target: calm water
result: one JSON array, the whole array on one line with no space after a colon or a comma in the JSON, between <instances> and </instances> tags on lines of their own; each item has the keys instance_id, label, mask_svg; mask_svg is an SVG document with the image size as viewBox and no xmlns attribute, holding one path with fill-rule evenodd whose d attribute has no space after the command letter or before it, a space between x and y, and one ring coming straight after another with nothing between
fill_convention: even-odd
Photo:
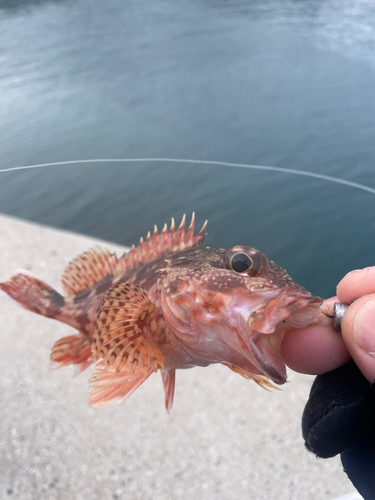
<instances>
[{"instance_id":1,"label":"calm water","mask_svg":"<svg viewBox=\"0 0 375 500\"><path fill-rule=\"evenodd\" d=\"M95 158L158 157L208 159L309 170L375 186L375 9L373 1L339 1L159 0L77 0L43 1L1 0L0 9L0 168L56 161ZM199 224L209 218L207 245L225 247L244 242L259 247L314 293L329 297L343 274L352 268L375 264L375 195L320 180L283 174L220 167L146 164L93 164L0 174L0 212L130 245L156 224L195 210Z\"/></svg>"}]
</instances>

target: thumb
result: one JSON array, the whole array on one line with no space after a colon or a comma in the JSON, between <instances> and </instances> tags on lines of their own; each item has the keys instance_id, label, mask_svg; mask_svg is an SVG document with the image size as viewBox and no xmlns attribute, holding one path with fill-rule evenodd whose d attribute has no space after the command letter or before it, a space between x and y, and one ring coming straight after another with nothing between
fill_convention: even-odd
<instances>
[{"instance_id":1,"label":"thumb","mask_svg":"<svg viewBox=\"0 0 375 500\"><path fill-rule=\"evenodd\" d=\"M375 379L375 294L361 297L351 304L344 316L341 327L343 337L346 345L353 359L366 378L372 383Z\"/></svg>"}]
</instances>

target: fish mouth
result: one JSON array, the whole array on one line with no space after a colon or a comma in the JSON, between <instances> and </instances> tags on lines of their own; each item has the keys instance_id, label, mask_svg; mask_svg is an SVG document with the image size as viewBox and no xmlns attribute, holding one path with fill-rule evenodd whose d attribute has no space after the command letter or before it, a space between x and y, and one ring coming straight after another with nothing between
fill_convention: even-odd
<instances>
[{"instance_id":1,"label":"fish mouth","mask_svg":"<svg viewBox=\"0 0 375 500\"><path fill-rule=\"evenodd\" d=\"M279 335L267 335L256 333L254 333L249 340L248 346L252 357L251 361L256 364L261 373L267 376L276 384L281 385L286 382L286 369L285 364L281 356L281 345L282 337Z\"/></svg>"},{"instance_id":2,"label":"fish mouth","mask_svg":"<svg viewBox=\"0 0 375 500\"><path fill-rule=\"evenodd\" d=\"M248 340L248 348L251 354L252 361L256 363L257 367L276 384L282 384L286 382L286 370L285 363L281 354L281 343L286 333L294 328L303 328L312 323L324 323L327 319L321 310L322 299L313 296L307 292L302 296L300 289L297 297L284 292L278 296L274 304L270 304L252 314L248 322L248 327L252 331Z\"/></svg>"},{"instance_id":3,"label":"fish mouth","mask_svg":"<svg viewBox=\"0 0 375 500\"><path fill-rule=\"evenodd\" d=\"M298 289L299 294L290 294L287 290L281 293L264 306L253 313L248 320L248 324L251 329L264 334L273 334L283 322L291 328L302 327L306 326L311 323L317 322L321 314L320 307L322 303L322 299L318 297L313 296L307 292L302 295L300 289Z\"/></svg>"}]
</instances>

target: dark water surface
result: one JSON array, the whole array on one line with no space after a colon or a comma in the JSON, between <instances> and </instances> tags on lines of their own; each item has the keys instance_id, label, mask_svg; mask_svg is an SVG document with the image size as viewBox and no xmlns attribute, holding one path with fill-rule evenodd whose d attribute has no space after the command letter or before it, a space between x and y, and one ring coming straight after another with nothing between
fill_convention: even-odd
<instances>
[{"instance_id":1,"label":"dark water surface","mask_svg":"<svg viewBox=\"0 0 375 500\"><path fill-rule=\"evenodd\" d=\"M76 159L147 157L195 158L277 166L326 174L375 187L375 4L371 1L341 1L157 0L70 0L43 1L1 0L0 11L0 168ZM291 275L315 293L326 297L334 293L336 282L350 269L375 264L375 196L352 188L305 177L216 166L140 163L75 165L0 174L0 212L130 245L154 226L194 210L199 224L209 218L207 245L227 248L241 242L256 246L289 271Z\"/></svg>"}]
</instances>

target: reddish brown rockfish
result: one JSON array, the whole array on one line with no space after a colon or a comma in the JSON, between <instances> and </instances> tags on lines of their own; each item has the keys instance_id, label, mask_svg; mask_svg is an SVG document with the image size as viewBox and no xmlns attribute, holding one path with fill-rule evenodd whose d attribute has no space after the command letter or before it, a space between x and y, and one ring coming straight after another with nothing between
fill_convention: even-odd
<instances>
[{"instance_id":1,"label":"reddish brown rockfish","mask_svg":"<svg viewBox=\"0 0 375 500\"><path fill-rule=\"evenodd\" d=\"M56 367L74 363L80 371L99 358L89 382L89 402L93 407L102 408L114 402L119 403L128 396L154 372L160 368L165 391L165 402L168 412L172 406L175 381L175 370L221 363L245 377L253 379L266 388L270 379L277 384L283 384L286 379L285 365L280 353L280 345L283 335L293 327L299 327L326 319L320 310L321 299L313 296L290 278L286 272L263 254L251 246L236 246L226 251L202 247L205 227L194 237L194 215L189 229L185 232L185 217L176 231L173 220L169 232L166 225L160 235L155 227L154 233L120 258L103 248L85 252L70 263L63 274L62 281L65 297L33 276L21 273L14 275L9 281L0 284L0 289L26 309L66 323L78 330L79 334L65 337L56 342L52 349L51 360Z\"/></svg>"}]
</instances>

